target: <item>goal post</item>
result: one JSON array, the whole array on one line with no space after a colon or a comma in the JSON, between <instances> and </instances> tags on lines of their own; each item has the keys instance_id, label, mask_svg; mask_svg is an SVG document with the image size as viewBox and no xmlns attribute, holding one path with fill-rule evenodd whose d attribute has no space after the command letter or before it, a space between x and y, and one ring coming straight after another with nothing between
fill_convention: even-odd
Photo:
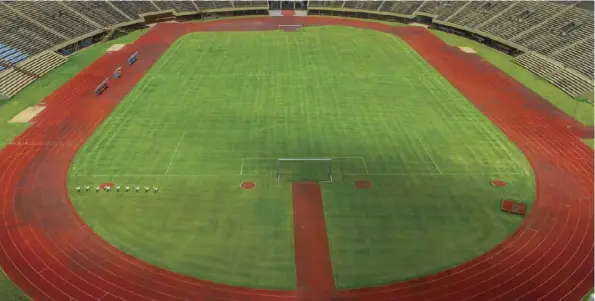
<instances>
[{"instance_id":1,"label":"goal post","mask_svg":"<svg viewBox=\"0 0 595 301\"><path fill-rule=\"evenodd\" d=\"M277 171L276 176L278 182L287 177L292 181L315 181L332 182L332 158L277 158Z\"/></svg>"}]
</instances>

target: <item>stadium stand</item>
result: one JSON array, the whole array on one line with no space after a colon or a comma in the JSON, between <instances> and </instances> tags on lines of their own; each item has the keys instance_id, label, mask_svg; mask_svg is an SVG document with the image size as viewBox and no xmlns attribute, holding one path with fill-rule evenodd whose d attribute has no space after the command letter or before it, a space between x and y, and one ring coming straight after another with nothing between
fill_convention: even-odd
<instances>
[{"instance_id":1,"label":"stadium stand","mask_svg":"<svg viewBox=\"0 0 595 301\"><path fill-rule=\"evenodd\" d=\"M420 1L384 1L384 2L379 9L379 11L384 12L388 12L405 15L410 15L417 11L421 6L424 3Z\"/></svg>"},{"instance_id":2,"label":"stadium stand","mask_svg":"<svg viewBox=\"0 0 595 301\"><path fill-rule=\"evenodd\" d=\"M437 28L464 35L464 31L470 31L473 38L481 41L485 36L526 53L514 59L516 63L543 77L574 97L593 86L593 1L308 1L309 9L330 10L355 10L379 14L395 14L410 20L433 23ZM59 62L55 56L45 53L57 51L67 54L78 49L64 48L73 43L92 43L90 37L103 33L105 38L109 38L111 32L120 27L142 22L141 16L166 10L174 10L176 16L189 15L203 11L224 10L257 7L268 7L268 1L0 1L0 71L5 83L9 83L5 77L8 72L13 75L26 72L19 68L28 64L34 74L44 74ZM11 91L29 79L21 76L22 81L10 82Z\"/></svg>"},{"instance_id":3,"label":"stadium stand","mask_svg":"<svg viewBox=\"0 0 595 301\"><path fill-rule=\"evenodd\" d=\"M4 45L0 43L0 62L9 65L15 64L29 57L28 55L18 50L6 45Z\"/></svg>"},{"instance_id":4,"label":"stadium stand","mask_svg":"<svg viewBox=\"0 0 595 301\"><path fill-rule=\"evenodd\" d=\"M81 17L78 13L74 13L65 6L63 2L47 1L4 1L6 5L19 12L23 15L33 19L52 30L55 34L64 36L68 38L75 38L89 33L99 28L90 23L87 18Z\"/></svg>"},{"instance_id":5,"label":"stadium stand","mask_svg":"<svg viewBox=\"0 0 595 301\"><path fill-rule=\"evenodd\" d=\"M593 81L585 81L572 70L568 69L565 69L560 72L553 75L545 79L547 80L571 96L577 97L594 90Z\"/></svg>"},{"instance_id":6,"label":"stadium stand","mask_svg":"<svg viewBox=\"0 0 595 301\"><path fill-rule=\"evenodd\" d=\"M139 19L141 14L156 12L159 10L151 1L110 1L111 5L112 5L132 19Z\"/></svg>"},{"instance_id":7,"label":"stadium stand","mask_svg":"<svg viewBox=\"0 0 595 301\"><path fill-rule=\"evenodd\" d=\"M190 1L173 1L173 7L175 11L179 13L188 12L196 12L198 8Z\"/></svg>"},{"instance_id":8,"label":"stadium stand","mask_svg":"<svg viewBox=\"0 0 595 301\"><path fill-rule=\"evenodd\" d=\"M364 10L376 11L379 9L383 2L381 1L345 1L343 8L353 9Z\"/></svg>"},{"instance_id":9,"label":"stadium stand","mask_svg":"<svg viewBox=\"0 0 595 301\"><path fill-rule=\"evenodd\" d=\"M24 71L31 73L37 76L42 76L57 67L63 64L67 61L67 58L52 51L46 51L36 56L16 64L16 66Z\"/></svg>"},{"instance_id":10,"label":"stadium stand","mask_svg":"<svg viewBox=\"0 0 595 301\"><path fill-rule=\"evenodd\" d=\"M531 52L527 52L515 58L513 61L540 76L546 78L563 70L564 68L563 64L550 60Z\"/></svg>"},{"instance_id":11,"label":"stadium stand","mask_svg":"<svg viewBox=\"0 0 595 301\"><path fill-rule=\"evenodd\" d=\"M593 15L582 9L569 7L562 12L552 17L548 21L537 27L524 33L516 39L511 41L524 45L531 50L544 54L550 54L554 51L576 40L593 33Z\"/></svg>"},{"instance_id":12,"label":"stadium stand","mask_svg":"<svg viewBox=\"0 0 595 301\"><path fill-rule=\"evenodd\" d=\"M233 4L234 8L239 8L246 7L244 8L257 7L268 7L268 5L267 1L232 1L232 6Z\"/></svg>"},{"instance_id":13,"label":"stadium stand","mask_svg":"<svg viewBox=\"0 0 595 301\"><path fill-rule=\"evenodd\" d=\"M546 57L533 52L527 52L515 58L513 61L523 67L552 83L571 96L576 97L593 90L593 84L565 67L562 63L554 61Z\"/></svg>"},{"instance_id":14,"label":"stadium stand","mask_svg":"<svg viewBox=\"0 0 595 301\"><path fill-rule=\"evenodd\" d=\"M470 28L474 28L479 25L507 9L515 2L501 1L474 1L462 8L462 10L455 14L450 19L444 20L446 21L464 26Z\"/></svg>"},{"instance_id":15,"label":"stadium stand","mask_svg":"<svg viewBox=\"0 0 595 301\"><path fill-rule=\"evenodd\" d=\"M86 17L102 26L107 27L126 22L131 21L131 18L126 15L121 13L117 10L111 5L107 2L103 1L65 1L64 4L82 14Z\"/></svg>"},{"instance_id":16,"label":"stadium stand","mask_svg":"<svg viewBox=\"0 0 595 301\"><path fill-rule=\"evenodd\" d=\"M308 7L311 8L319 8L324 7L324 2L326 1L309 1L308 3Z\"/></svg>"},{"instance_id":17,"label":"stadium stand","mask_svg":"<svg viewBox=\"0 0 595 301\"><path fill-rule=\"evenodd\" d=\"M220 9L229 8L233 8L233 4L229 1L194 1L194 3L198 6L199 10L199 11L204 10Z\"/></svg>"},{"instance_id":18,"label":"stadium stand","mask_svg":"<svg viewBox=\"0 0 595 301\"><path fill-rule=\"evenodd\" d=\"M570 8L570 6L561 5L544 1L523 1L516 2L504 13L498 15L487 23L478 26L478 30L487 32L506 39L510 39L538 25L545 20L566 9Z\"/></svg>"},{"instance_id":19,"label":"stadium stand","mask_svg":"<svg viewBox=\"0 0 595 301\"><path fill-rule=\"evenodd\" d=\"M325 7L334 8L342 8L345 3L345 1L325 1L324 4Z\"/></svg>"},{"instance_id":20,"label":"stadium stand","mask_svg":"<svg viewBox=\"0 0 595 301\"><path fill-rule=\"evenodd\" d=\"M18 71L14 68L8 68L0 73L0 95L11 97L17 94L21 90L28 85L33 82L36 78L32 76Z\"/></svg>"},{"instance_id":21,"label":"stadium stand","mask_svg":"<svg viewBox=\"0 0 595 301\"><path fill-rule=\"evenodd\" d=\"M576 70L588 78L593 78L594 70L593 63L594 43L594 39L592 35L587 38L569 48L563 50L552 55L553 58Z\"/></svg>"},{"instance_id":22,"label":"stadium stand","mask_svg":"<svg viewBox=\"0 0 595 301\"><path fill-rule=\"evenodd\" d=\"M427 1L419 8L419 12L425 13L431 15L437 15L437 19L443 21L447 19L456 12L464 6L470 2L454 1Z\"/></svg>"},{"instance_id":23,"label":"stadium stand","mask_svg":"<svg viewBox=\"0 0 595 301\"><path fill-rule=\"evenodd\" d=\"M173 1L152 1L159 10L173 10L175 9Z\"/></svg>"},{"instance_id":24,"label":"stadium stand","mask_svg":"<svg viewBox=\"0 0 595 301\"><path fill-rule=\"evenodd\" d=\"M0 2L0 42L22 51L31 55L36 54L66 40L65 36L59 36L47 30L42 26L28 18L23 18L18 14L9 8L2 2Z\"/></svg>"}]
</instances>

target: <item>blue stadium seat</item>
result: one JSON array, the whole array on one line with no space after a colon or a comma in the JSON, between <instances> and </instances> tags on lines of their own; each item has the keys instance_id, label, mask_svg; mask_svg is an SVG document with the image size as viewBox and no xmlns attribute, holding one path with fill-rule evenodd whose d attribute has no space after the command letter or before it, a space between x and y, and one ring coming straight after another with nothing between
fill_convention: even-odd
<instances>
[{"instance_id":1,"label":"blue stadium seat","mask_svg":"<svg viewBox=\"0 0 595 301\"><path fill-rule=\"evenodd\" d=\"M29 56L25 54L22 54L16 57L11 60L9 60L9 63L15 64L26 59Z\"/></svg>"},{"instance_id":2,"label":"blue stadium seat","mask_svg":"<svg viewBox=\"0 0 595 301\"><path fill-rule=\"evenodd\" d=\"M11 48L7 46L2 46L4 47L0 47L0 54L2 54L2 53L7 51L11 49Z\"/></svg>"},{"instance_id":3,"label":"blue stadium seat","mask_svg":"<svg viewBox=\"0 0 595 301\"><path fill-rule=\"evenodd\" d=\"M0 71L4 70L5 68L2 66L0 66Z\"/></svg>"},{"instance_id":4,"label":"blue stadium seat","mask_svg":"<svg viewBox=\"0 0 595 301\"><path fill-rule=\"evenodd\" d=\"M4 52L0 54L0 59L4 59L9 56L17 52L17 50L15 49L11 49L9 50Z\"/></svg>"},{"instance_id":5,"label":"blue stadium seat","mask_svg":"<svg viewBox=\"0 0 595 301\"><path fill-rule=\"evenodd\" d=\"M15 52L10 55L6 56L2 58L4 61L8 61L9 62L13 59L17 57L22 54L18 51Z\"/></svg>"}]
</instances>

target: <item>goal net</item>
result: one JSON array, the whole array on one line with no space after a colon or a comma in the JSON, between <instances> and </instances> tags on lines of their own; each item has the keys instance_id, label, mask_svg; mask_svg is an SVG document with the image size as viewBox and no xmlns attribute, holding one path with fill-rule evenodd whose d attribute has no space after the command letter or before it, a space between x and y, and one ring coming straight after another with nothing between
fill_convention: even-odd
<instances>
[{"instance_id":1,"label":"goal net","mask_svg":"<svg viewBox=\"0 0 595 301\"><path fill-rule=\"evenodd\" d=\"M277 181L313 181L332 182L332 158L279 158L277 161Z\"/></svg>"}]
</instances>

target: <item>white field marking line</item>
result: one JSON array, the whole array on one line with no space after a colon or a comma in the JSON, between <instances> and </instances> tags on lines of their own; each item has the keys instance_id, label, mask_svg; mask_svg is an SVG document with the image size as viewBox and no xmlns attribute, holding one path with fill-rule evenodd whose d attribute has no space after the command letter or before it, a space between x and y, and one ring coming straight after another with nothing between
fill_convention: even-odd
<instances>
[{"instance_id":1,"label":"white field marking line","mask_svg":"<svg viewBox=\"0 0 595 301\"><path fill-rule=\"evenodd\" d=\"M111 178L120 177L214 177L223 176L227 177L234 176L241 176L237 173L227 173L223 174L86 174L72 175L78 177L113 177ZM259 174L241 174L244 176L269 176L270 173L265 174L264 172Z\"/></svg>"},{"instance_id":2,"label":"white field marking line","mask_svg":"<svg viewBox=\"0 0 595 301\"><path fill-rule=\"evenodd\" d=\"M362 159L362 157L358 157L354 156L352 157L300 157L290 158L284 157L286 158L280 157L261 157L247 158L243 158L241 159L250 160L276 160L280 159L285 160L289 159L294 160L298 160L319 159L323 160L334 159Z\"/></svg>"},{"instance_id":3,"label":"white field marking line","mask_svg":"<svg viewBox=\"0 0 595 301\"><path fill-rule=\"evenodd\" d=\"M165 175L167 175L170 168L180 147L184 137L186 133L185 131L184 131L178 143L174 153L165 172Z\"/></svg>"},{"instance_id":4,"label":"white field marking line","mask_svg":"<svg viewBox=\"0 0 595 301\"><path fill-rule=\"evenodd\" d=\"M504 175L526 175L521 172L512 172L504 173L496 172L474 173L467 173L463 172L459 173L456 172L444 173L429 172L423 173L417 173L391 173L369 174L342 174L345 176L367 176L365 175L372 176L481 176Z\"/></svg>"},{"instance_id":5,"label":"white field marking line","mask_svg":"<svg viewBox=\"0 0 595 301\"><path fill-rule=\"evenodd\" d=\"M244 158L242 158L241 162L240 175L243 175L243 170L244 162Z\"/></svg>"},{"instance_id":6,"label":"white field marking line","mask_svg":"<svg viewBox=\"0 0 595 301\"><path fill-rule=\"evenodd\" d=\"M360 159L362 160L365 170L367 176L369 173L365 159L362 157Z\"/></svg>"},{"instance_id":7,"label":"white field marking line","mask_svg":"<svg viewBox=\"0 0 595 301\"><path fill-rule=\"evenodd\" d=\"M394 173L372 174L347 174L337 173L346 176L476 176L509 175L518 175L527 176L521 172L509 172L505 173L499 172L473 173L463 173L465 172L458 173L454 172L448 173L435 173L430 172L426 173ZM224 174L118 174L84 174L72 175L75 177L113 177L111 178L120 177L216 177L223 176L227 177L232 176L240 176L236 173L228 173ZM241 174L244 176L270 176L271 174L269 169L269 173L245 174Z\"/></svg>"},{"instance_id":8,"label":"white field marking line","mask_svg":"<svg viewBox=\"0 0 595 301\"><path fill-rule=\"evenodd\" d=\"M428 156L431 160L439 174L443 174L438 166L438 165L433 158L427 149L425 145L422 140L423 139L417 138L424 150Z\"/></svg>"},{"instance_id":9,"label":"white field marking line","mask_svg":"<svg viewBox=\"0 0 595 301\"><path fill-rule=\"evenodd\" d=\"M298 24L293 25L291 24L281 24L277 26L282 27L301 27L304 25Z\"/></svg>"}]
</instances>

